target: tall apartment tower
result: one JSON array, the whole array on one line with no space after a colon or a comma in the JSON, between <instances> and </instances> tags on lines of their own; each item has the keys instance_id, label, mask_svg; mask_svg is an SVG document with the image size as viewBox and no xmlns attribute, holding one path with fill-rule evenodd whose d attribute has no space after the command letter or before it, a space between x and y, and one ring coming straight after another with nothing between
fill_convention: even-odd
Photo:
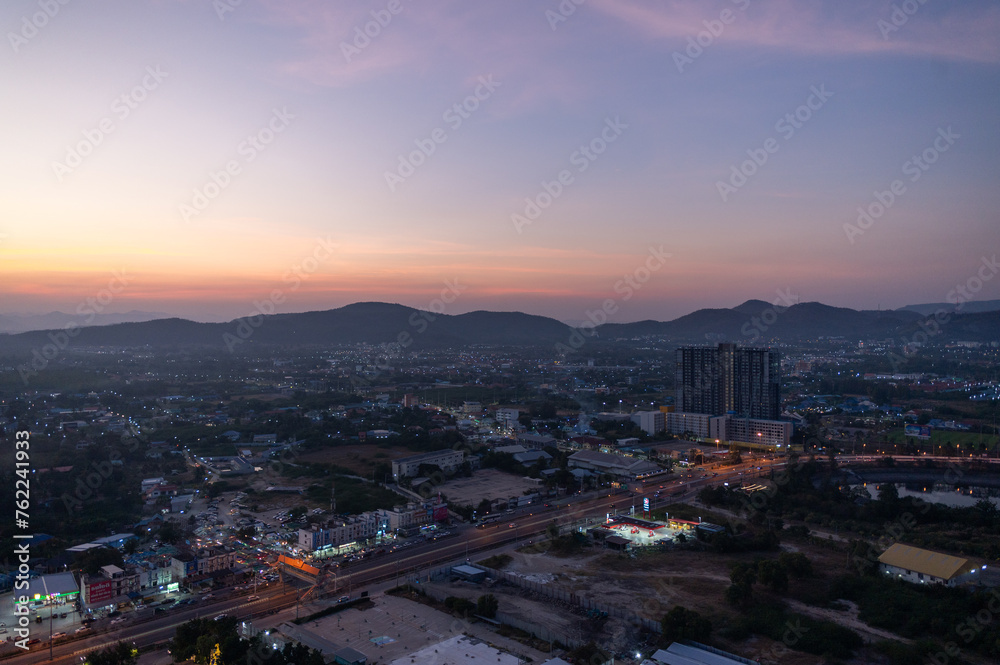
<instances>
[{"instance_id":1,"label":"tall apartment tower","mask_svg":"<svg viewBox=\"0 0 1000 665\"><path fill-rule=\"evenodd\" d=\"M734 413L737 417L776 420L780 417L780 356L778 352L762 348L740 348L731 343L720 343L717 348L707 347L683 347L676 350L676 410L684 412L720 415Z\"/></svg>"}]
</instances>

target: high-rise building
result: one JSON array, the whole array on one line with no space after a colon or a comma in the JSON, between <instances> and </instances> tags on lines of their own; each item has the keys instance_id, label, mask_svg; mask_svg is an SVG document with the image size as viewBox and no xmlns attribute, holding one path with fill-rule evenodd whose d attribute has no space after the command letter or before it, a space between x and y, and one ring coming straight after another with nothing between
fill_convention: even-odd
<instances>
[{"instance_id":1,"label":"high-rise building","mask_svg":"<svg viewBox=\"0 0 1000 665\"><path fill-rule=\"evenodd\" d=\"M683 347L676 350L676 409L681 412L721 415L732 414L738 417L777 420L780 414L780 357L778 352L763 348L741 348L731 343L721 343L716 347Z\"/></svg>"}]
</instances>

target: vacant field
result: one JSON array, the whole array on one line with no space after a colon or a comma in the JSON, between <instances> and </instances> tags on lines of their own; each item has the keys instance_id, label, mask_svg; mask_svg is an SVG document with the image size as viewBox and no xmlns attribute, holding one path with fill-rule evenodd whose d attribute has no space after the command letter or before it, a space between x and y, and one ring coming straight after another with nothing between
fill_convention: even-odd
<instances>
[{"instance_id":1,"label":"vacant field","mask_svg":"<svg viewBox=\"0 0 1000 665\"><path fill-rule=\"evenodd\" d=\"M779 552L730 554L688 550L639 554L634 558L598 549L588 549L579 555L566 557L512 552L512 562L503 569L544 585L550 584L606 605L620 607L647 618L657 620L674 606L681 605L710 618L715 629L713 640L723 647L746 657L772 659L775 653L781 653L780 662L795 665L817 665L826 661L820 657L796 651L782 653L778 644L767 638L756 636L738 643L727 642L717 633L736 617L736 610L724 600L724 593L730 584L729 570L736 562L750 562L758 558L776 558ZM499 597L501 610L534 622L553 632L575 639L593 637L618 649L637 648L634 629L615 619L596 622L577 609L512 585L476 586L461 582L453 584L441 583L451 595L469 597L472 601L487 591ZM809 557L817 574L813 579L793 580L784 599L796 611L816 618L834 621L858 632L868 641L900 639L887 632L869 628L856 619L856 608L848 606L841 609L820 608L802 601L817 601L831 578L846 571L844 553L832 545L804 540L790 540L781 547L787 551L801 551ZM758 584L754 593L760 598L768 597L768 591ZM852 662L866 662L864 653Z\"/></svg>"},{"instance_id":2,"label":"vacant field","mask_svg":"<svg viewBox=\"0 0 1000 665\"><path fill-rule=\"evenodd\" d=\"M482 469L474 472L473 476L469 478L462 477L450 480L440 486L441 492L447 496L449 501L455 504L477 506L483 498L494 499L508 499L512 497L517 497L542 489L531 479L506 473L495 469Z\"/></svg>"},{"instance_id":3,"label":"vacant field","mask_svg":"<svg viewBox=\"0 0 1000 665\"><path fill-rule=\"evenodd\" d=\"M412 451L404 448L390 447L383 447L374 443L365 444L338 445L320 450L306 452L298 455L295 461L329 464L333 464L350 470L359 476L371 478L372 471L376 464L382 463L389 464L391 460L416 454Z\"/></svg>"},{"instance_id":4,"label":"vacant field","mask_svg":"<svg viewBox=\"0 0 1000 665\"><path fill-rule=\"evenodd\" d=\"M953 431L937 429L932 429L930 442L912 437L905 437L903 429L897 429L888 433L887 438L891 443L911 443L918 447L930 450L930 446L946 445L950 443L954 446L964 448L968 446L974 446L978 448L981 443L985 444L991 451L1000 441L1000 436L969 431Z\"/></svg>"}]
</instances>

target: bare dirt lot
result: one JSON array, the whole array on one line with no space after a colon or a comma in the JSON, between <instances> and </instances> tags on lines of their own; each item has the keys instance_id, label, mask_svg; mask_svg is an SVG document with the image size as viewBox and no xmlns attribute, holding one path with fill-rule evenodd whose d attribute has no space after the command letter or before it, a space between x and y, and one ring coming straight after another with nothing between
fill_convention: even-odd
<instances>
[{"instance_id":1,"label":"bare dirt lot","mask_svg":"<svg viewBox=\"0 0 1000 665\"><path fill-rule=\"evenodd\" d=\"M416 454L412 451L404 448L384 447L372 443L367 444L337 445L325 449L307 452L299 455L296 461L332 464L349 469L358 475L370 478L373 466L379 462L390 463L392 459L410 456Z\"/></svg>"},{"instance_id":2,"label":"bare dirt lot","mask_svg":"<svg viewBox=\"0 0 1000 665\"><path fill-rule=\"evenodd\" d=\"M681 605L710 618L715 629L713 639L735 653L766 662L812 665L826 662L823 658L787 649L770 639L755 637L736 643L725 643L717 633L737 615L723 597L730 583L729 568L737 562L774 557L778 553L718 554L708 551L680 550L640 554L634 558L600 549L587 549L582 554L566 557L512 551L512 561L503 569L547 587L551 585L608 606L622 608L648 619L658 620L674 606ZM585 641L594 639L620 653L643 647L638 630L625 620L613 618L596 620L578 607L511 584L473 585L466 582L434 583L447 595L466 597L473 601L486 592L494 594L500 600L500 610L542 627L554 635ZM837 549L803 540L786 543L784 549L806 553L820 577L810 580L791 580L791 592L804 589L806 585L821 586L825 576L839 574L844 568L844 554ZM819 608L786 598L793 610L821 619L829 619L856 630L868 641L899 639L883 631L869 629L850 612ZM864 662L864 655L860 654L856 662Z\"/></svg>"},{"instance_id":3,"label":"bare dirt lot","mask_svg":"<svg viewBox=\"0 0 1000 665\"><path fill-rule=\"evenodd\" d=\"M494 469L482 469L474 472L471 478L456 478L448 481L440 486L442 493L446 494L450 502L461 505L468 505L477 506L483 498L493 499L507 499L521 496L528 492L534 492L540 489L534 480L510 474Z\"/></svg>"}]
</instances>

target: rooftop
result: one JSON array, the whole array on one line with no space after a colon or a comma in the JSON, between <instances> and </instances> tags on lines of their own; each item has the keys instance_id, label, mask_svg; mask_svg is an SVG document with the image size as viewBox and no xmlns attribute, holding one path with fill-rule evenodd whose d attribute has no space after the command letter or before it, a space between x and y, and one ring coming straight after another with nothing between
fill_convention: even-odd
<instances>
[{"instance_id":1,"label":"rooftop","mask_svg":"<svg viewBox=\"0 0 1000 665\"><path fill-rule=\"evenodd\" d=\"M967 559L901 544L896 542L884 552L879 558L880 563L921 573L946 580L949 580L960 574L978 567Z\"/></svg>"}]
</instances>

